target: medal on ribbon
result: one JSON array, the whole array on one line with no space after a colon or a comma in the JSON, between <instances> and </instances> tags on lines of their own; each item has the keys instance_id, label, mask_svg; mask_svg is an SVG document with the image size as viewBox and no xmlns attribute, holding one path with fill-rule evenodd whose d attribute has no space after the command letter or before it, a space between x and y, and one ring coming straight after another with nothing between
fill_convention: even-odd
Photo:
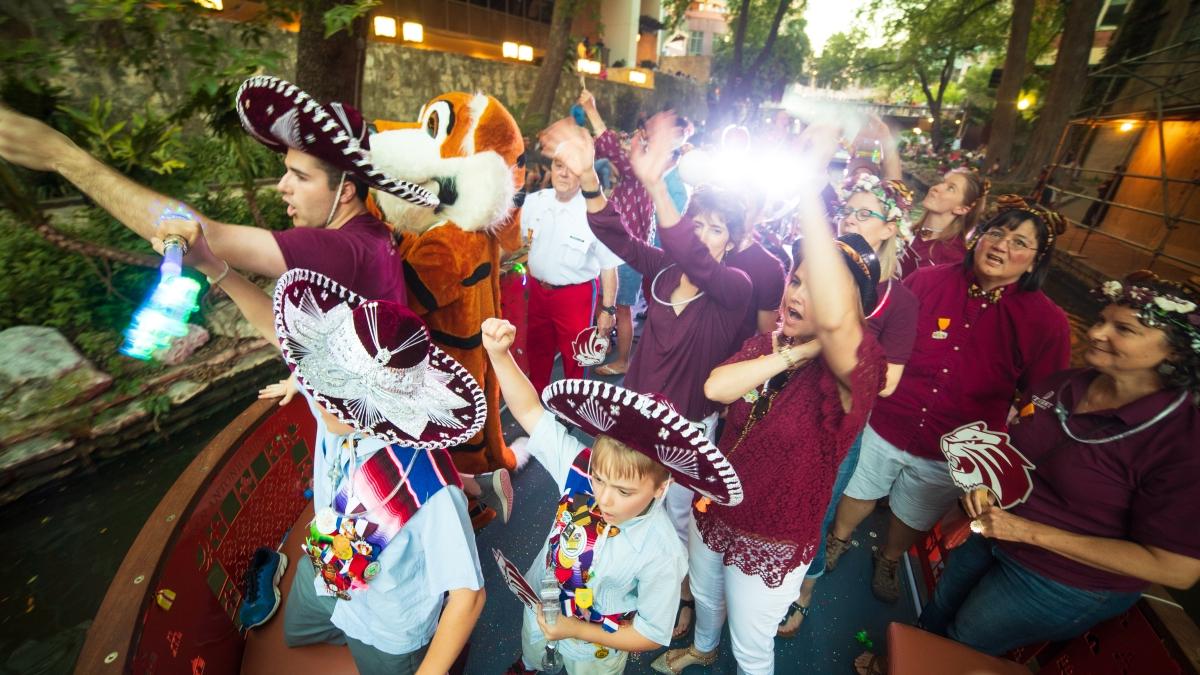
<instances>
[{"instance_id":1,"label":"medal on ribbon","mask_svg":"<svg viewBox=\"0 0 1200 675\"><path fill-rule=\"evenodd\" d=\"M948 317L939 317L937 321L938 329L932 333L931 338L939 340L945 340L948 336L946 329L951 325L951 319Z\"/></svg>"}]
</instances>

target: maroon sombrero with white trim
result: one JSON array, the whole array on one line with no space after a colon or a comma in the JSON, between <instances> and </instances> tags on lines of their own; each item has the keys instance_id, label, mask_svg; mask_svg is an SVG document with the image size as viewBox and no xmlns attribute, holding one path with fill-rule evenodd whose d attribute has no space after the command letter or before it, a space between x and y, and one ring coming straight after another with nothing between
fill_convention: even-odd
<instances>
[{"instance_id":1,"label":"maroon sombrero with white trim","mask_svg":"<svg viewBox=\"0 0 1200 675\"><path fill-rule=\"evenodd\" d=\"M466 441L482 428L487 412L484 393L470 374L459 363L432 344L425 325L411 310L395 302L368 301L327 277L307 269L289 269L277 282L274 298L275 323L284 358L305 391L341 421L368 435L405 446L426 449L450 447Z\"/></svg>"},{"instance_id":2,"label":"maroon sombrero with white trim","mask_svg":"<svg viewBox=\"0 0 1200 675\"><path fill-rule=\"evenodd\" d=\"M703 495L724 506L737 506L743 499L741 483L734 469L719 449L709 440L701 428L682 416L663 398L642 394L598 380L565 379L551 383L542 393L543 402L555 414L592 436L604 435L618 441L658 462L668 469L676 482Z\"/></svg>"},{"instance_id":3,"label":"maroon sombrero with white trim","mask_svg":"<svg viewBox=\"0 0 1200 675\"><path fill-rule=\"evenodd\" d=\"M414 204L431 208L439 205L439 197L417 184L387 176L371 160L368 130L360 112L348 105L336 102L324 106L292 83L272 76L253 76L240 86L236 96L236 109L244 129L254 138L276 152L285 153L290 148L312 155L367 182L370 186Z\"/></svg>"}]
</instances>

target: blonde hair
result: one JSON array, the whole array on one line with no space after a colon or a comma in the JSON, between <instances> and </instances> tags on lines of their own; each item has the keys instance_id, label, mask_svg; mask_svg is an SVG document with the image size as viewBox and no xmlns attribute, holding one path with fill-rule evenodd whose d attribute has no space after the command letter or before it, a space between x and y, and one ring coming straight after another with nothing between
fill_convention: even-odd
<instances>
[{"instance_id":1,"label":"blonde hair","mask_svg":"<svg viewBox=\"0 0 1200 675\"><path fill-rule=\"evenodd\" d=\"M899 268L900 241L902 236L898 225L895 234L881 243L877 252L877 256L880 264L880 282L898 276Z\"/></svg>"},{"instance_id":2,"label":"blonde hair","mask_svg":"<svg viewBox=\"0 0 1200 675\"><path fill-rule=\"evenodd\" d=\"M982 176L976 171L962 167L949 170L943 179L953 174L961 175L967 184L963 194L963 204L969 206L968 213L957 215L949 226L934 235L934 239L942 241L948 240L958 237L963 237L974 229L982 217L986 208L987 195L990 189L990 181ZM924 229L929 213L926 209L914 228L914 235L918 236Z\"/></svg>"},{"instance_id":3,"label":"blonde hair","mask_svg":"<svg viewBox=\"0 0 1200 675\"><path fill-rule=\"evenodd\" d=\"M603 474L606 479L611 480L631 479L639 480L647 475L651 478L656 488L662 485L670 476L666 468L649 457L608 436L598 435L592 447L591 462L592 470Z\"/></svg>"}]
</instances>

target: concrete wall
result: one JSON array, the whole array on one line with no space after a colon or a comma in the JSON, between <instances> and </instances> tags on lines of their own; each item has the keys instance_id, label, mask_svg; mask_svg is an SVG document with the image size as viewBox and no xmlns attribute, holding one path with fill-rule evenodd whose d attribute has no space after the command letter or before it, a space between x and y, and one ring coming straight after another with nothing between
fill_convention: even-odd
<instances>
[{"instance_id":1,"label":"concrete wall","mask_svg":"<svg viewBox=\"0 0 1200 675\"><path fill-rule=\"evenodd\" d=\"M519 118L537 77L537 66L472 58L457 54L419 50L391 44L373 43L368 47L362 111L368 119L380 118L402 120L414 120L424 102L439 94L452 91L482 91L502 101ZM587 77L587 86L596 96L599 110L609 123L628 130L639 113L652 113L668 107L693 119L706 119L707 108L703 87L680 78L656 74L654 90ZM578 76L563 73L552 114L555 118L567 115L579 92Z\"/></svg>"}]
</instances>

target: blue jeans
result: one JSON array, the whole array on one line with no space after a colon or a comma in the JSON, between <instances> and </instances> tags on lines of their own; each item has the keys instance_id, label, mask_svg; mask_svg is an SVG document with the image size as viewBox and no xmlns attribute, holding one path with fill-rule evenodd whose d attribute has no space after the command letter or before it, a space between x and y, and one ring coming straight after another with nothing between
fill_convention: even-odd
<instances>
[{"instance_id":1,"label":"blue jeans","mask_svg":"<svg viewBox=\"0 0 1200 675\"><path fill-rule=\"evenodd\" d=\"M825 573L825 564L826 554L825 545L826 537L834 521L838 504L857 466L862 444L863 435L861 431L854 440L847 454L839 466L835 479L830 502L822 524L817 544L817 549L808 571L806 578L818 578Z\"/></svg>"},{"instance_id":2,"label":"blue jeans","mask_svg":"<svg viewBox=\"0 0 1200 675\"><path fill-rule=\"evenodd\" d=\"M950 638L982 652L999 656L1019 647L1043 641L1058 641L1073 638L1100 622L1124 612L1138 600L1140 592L1114 592L1084 590L1055 581L1022 566L1004 553L995 542L976 534L949 554L944 571L931 599L922 613L918 624L925 629Z\"/></svg>"}]
</instances>

